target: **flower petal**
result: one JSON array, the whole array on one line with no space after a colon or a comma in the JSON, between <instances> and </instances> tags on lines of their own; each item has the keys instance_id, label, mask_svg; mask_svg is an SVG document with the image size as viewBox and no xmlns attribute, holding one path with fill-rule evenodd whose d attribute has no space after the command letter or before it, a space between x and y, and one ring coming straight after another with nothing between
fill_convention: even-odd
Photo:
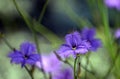
<instances>
[{"instance_id":1,"label":"flower petal","mask_svg":"<svg viewBox=\"0 0 120 79\"><path fill-rule=\"evenodd\" d=\"M95 29L91 28L93 29L85 28L83 29L81 35L82 33L82 38L85 39L89 39L89 40L93 39L96 33Z\"/></svg>"},{"instance_id":2,"label":"flower petal","mask_svg":"<svg viewBox=\"0 0 120 79\"><path fill-rule=\"evenodd\" d=\"M91 49L92 51L96 51L98 48L102 46L101 43L100 39L94 39L92 40L91 41Z\"/></svg>"},{"instance_id":3,"label":"flower petal","mask_svg":"<svg viewBox=\"0 0 120 79\"><path fill-rule=\"evenodd\" d=\"M22 57L16 57L11 59L11 63L19 64L23 62L24 60L24 58Z\"/></svg>"},{"instance_id":4,"label":"flower petal","mask_svg":"<svg viewBox=\"0 0 120 79\"><path fill-rule=\"evenodd\" d=\"M88 49L83 47L76 49L75 52L77 54L84 54L88 52Z\"/></svg>"},{"instance_id":5,"label":"flower petal","mask_svg":"<svg viewBox=\"0 0 120 79\"><path fill-rule=\"evenodd\" d=\"M32 65L36 63L36 61L32 59L27 59L26 62L26 64Z\"/></svg>"},{"instance_id":6,"label":"flower petal","mask_svg":"<svg viewBox=\"0 0 120 79\"><path fill-rule=\"evenodd\" d=\"M120 10L120 0L104 0L104 2L108 7L113 8L118 8L116 9Z\"/></svg>"},{"instance_id":7,"label":"flower petal","mask_svg":"<svg viewBox=\"0 0 120 79\"><path fill-rule=\"evenodd\" d=\"M57 53L61 56L68 57L69 55L74 53L75 52L71 49L72 48L67 45L67 44L63 44L63 46L62 44L59 50L57 50Z\"/></svg>"},{"instance_id":8,"label":"flower petal","mask_svg":"<svg viewBox=\"0 0 120 79\"><path fill-rule=\"evenodd\" d=\"M15 58L19 57L23 57L22 53L20 51L16 50L11 52L8 54L9 59L10 58L12 58L17 57Z\"/></svg>"},{"instance_id":9,"label":"flower petal","mask_svg":"<svg viewBox=\"0 0 120 79\"><path fill-rule=\"evenodd\" d=\"M42 57L42 61L43 67L45 71L45 72L50 73L48 72L53 73L55 73L53 72L59 71L60 67L61 69L61 64L62 64L58 59L54 53L46 55L44 55ZM39 68L41 68L41 64L40 60L36 62L36 66Z\"/></svg>"},{"instance_id":10,"label":"flower petal","mask_svg":"<svg viewBox=\"0 0 120 79\"><path fill-rule=\"evenodd\" d=\"M79 32L76 31L70 34L68 34L65 36L66 44L67 44L72 47L73 45L77 45L76 46L80 44L81 40L81 37Z\"/></svg>"},{"instance_id":11,"label":"flower petal","mask_svg":"<svg viewBox=\"0 0 120 79\"><path fill-rule=\"evenodd\" d=\"M39 54L31 54L29 57L29 59L31 59L35 61L38 61L40 58Z\"/></svg>"},{"instance_id":12,"label":"flower petal","mask_svg":"<svg viewBox=\"0 0 120 79\"><path fill-rule=\"evenodd\" d=\"M114 38L118 38L116 39L120 38L120 28L118 29L117 29L114 36L116 37Z\"/></svg>"},{"instance_id":13,"label":"flower petal","mask_svg":"<svg viewBox=\"0 0 120 79\"><path fill-rule=\"evenodd\" d=\"M25 54L30 55L32 53L36 52L36 49L35 45L29 42L25 42L20 45L20 50L25 56Z\"/></svg>"},{"instance_id":14,"label":"flower petal","mask_svg":"<svg viewBox=\"0 0 120 79\"><path fill-rule=\"evenodd\" d=\"M27 60L26 59L26 63L32 65L36 63L40 58L39 54L31 54Z\"/></svg>"},{"instance_id":15,"label":"flower petal","mask_svg":"<svg viewBox=\"0 0 120 79\"><path fill-rule=\"evenodd\" d=\"M73 77L73 73L71 72L73 72L71 68L67 67L67 68L62 69L55 75L53 75L53 79L75 79Z\"/></svg>"}]
</instances>

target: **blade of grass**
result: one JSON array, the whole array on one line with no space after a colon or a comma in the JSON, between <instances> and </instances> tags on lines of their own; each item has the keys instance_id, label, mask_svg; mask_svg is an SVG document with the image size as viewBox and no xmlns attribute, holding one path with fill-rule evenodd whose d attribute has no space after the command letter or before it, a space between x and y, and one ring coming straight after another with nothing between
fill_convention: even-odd
<instances>
[{"instance_id":1,"label":"blade of grass","mask_svg":"<svg viewBox=\"0 0 120 79\"><path fill-rule=\"evenodd\" d=\"M63 8L68 17L74 22L76 23L79 28L88 26L91 27L93 26L88 19L84 18L80 16L76 13L75 12L68 3L67 0L61 0L62 3L60 3L64 5L62 6L67 8Z\"/></svg>"},{"instance_id":2,"label":"blade of grass","mask_svg":"<svg viewBox=\"0 0 120 79\"><path fill-rule=\"evenodd\" d=\"M114 55L114 51L115 52L113 45L114 47L113 42L113 40L111 35L110 26L109 28L109 23L108 10L106 6L104 5L103 4L101 0L96 0L98 1L97 4L98 2L98 7L100 11L101 17L103 19L101 19L104 27L102 28L104 28L105 38L107 45L106 43L108 51L110 54L111 52L111 57L115 56Z\"/></svg>"},{"instance_id":3,"label":"blade of grass","mask_svg":"<svg viewBox=\"0 0 120 79\"><path fill-rule=\"evenodd\" d=\"M46 0L45 4L44 5L40 15L38 21L39 22L41 23L42 20L45 12L48 4L49 2L49 0Z\"/></svg>"}]
</instances>

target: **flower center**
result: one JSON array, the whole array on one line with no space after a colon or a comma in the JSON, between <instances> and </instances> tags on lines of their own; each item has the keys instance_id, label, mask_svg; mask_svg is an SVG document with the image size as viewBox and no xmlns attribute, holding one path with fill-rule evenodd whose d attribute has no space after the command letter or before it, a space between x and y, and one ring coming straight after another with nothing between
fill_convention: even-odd
<instances>
[{"instance_id":1,"label":"flower center","mask_svg":"<svg viewBox=\"0 0 120 79\"><path fill-rule=\"evenodd\" d=\"M76 45L73 45L72 48L74 50L76 50Z\"/></svg>"},{"instance_id":2,"label":"flower center","mask_svg":"<svg viewBox=\"0 0 120 79\"><path fill-rule=\"evenodd\" d=\"M30 57L26 55L25 54L24 58L27 59Z\"/></svg>"}]
</instances>

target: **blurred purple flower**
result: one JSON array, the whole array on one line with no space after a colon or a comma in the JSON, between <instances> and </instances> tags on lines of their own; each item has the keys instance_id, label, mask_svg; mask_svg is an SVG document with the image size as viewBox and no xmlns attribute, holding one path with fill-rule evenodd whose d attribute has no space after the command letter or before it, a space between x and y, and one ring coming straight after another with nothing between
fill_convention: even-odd
<instances>
[{"instance_id":1,"label":"blurred purple flower","mask_svg":"<svg viewBox=\"0 0 120 79\"><path fill-rule=\"evenodd\" d=\"M65 36L65 40L66 40L64 44L62 44L60 48L56 51L59 55L63 55L63 56L67 57L71 54L75 56L77 55L75 54L86 54L84 53L88 52L87 46L88 48L89 46L88 42L87 44L86 41L82 41L81 37L79 32L76 31L70 34L68 34Z\"/></svg>"},{"instance_id":2,"label":"blurred purple flower","mask_svg":"<svg viewBox=\"0 0 120 79\"><path fill-rule=\"evenodd\" d=\"M100 39L95 38L96 31L95 30L95 29L84 28L81 33L82 39L82 40L87 41L84 43L87 43L91 46L87 47L90 51L96 51L100 46L101 48L101 43Z\"/></svg>"},{"instance_id":3,"label":"blurred purple flower","mask_svg":"<svg viewBox=\"0 0 120 79\"><path fill-rule=\"evenodd\" d=\"M117 29L115 33L115 38L120 38L120 29Z\"/></svg>"},{"instance_id":4,"label":"blurred purple flower","mask_svg":"<svg viewBox=\"0 0 120 79\"><path fill-rule=\"evenodd\" d=\"M20 50L13 50L12 52L8 54L8 57L11 58L11 63L21 64L22 67L26 66L25 65L25 64L34 65L36 62L37 61L39 60L39 54L36 53L36 49L35 45L29 42L25 42L20 45Z\"/></svg>"},{"instance_id":5,"label":"blurred purple flower","mask_svg":"<svg viewBox=\"0 0 120 79\"><path fill-rule=\"evenodd\" d=\"M59 71L59 70L61 67L61 63L58 59L54 53L53 54L43 55L42 58L43 68L45 71L45 72L53 74L55 71ZM37 60L36 65L38 68L41 68L41 63L42 62L38 61Z\"/></svg>"},{"instance_id":6,"label":"blurred purple flower","mask_svg":"<svg viewBox=\"0 0 120 79\"><path fill-rule=\"evenodd\" d=\"M57 74L57 75L52 76L52 79L74 79L73 76L73 72L71 68L65 68L64 70L60 70Z\"/></svg>"},{"instance_id":7,"label":"blurred purple flower","mask_svg":"<svg viewBox=\"0 0 120 79\"><path fill-rule=\"evenodd\" d=\"M120 0L104 0L105 3L108 7L113 8L117 8L115 9L120 10Z\"/></svg>"}]
</instances>

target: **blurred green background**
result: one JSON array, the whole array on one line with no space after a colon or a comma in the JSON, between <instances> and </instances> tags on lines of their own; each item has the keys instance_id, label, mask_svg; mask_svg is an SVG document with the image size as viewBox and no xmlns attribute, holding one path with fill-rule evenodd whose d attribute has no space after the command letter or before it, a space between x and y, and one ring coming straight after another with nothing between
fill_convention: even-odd
<instances>
[{"instance_id":1,"label":"blurred green background","mask_svg":"<svg viewBox=\"0 0 120 79\"><path fill-rule=\"evenodd\" d=\"M19 49L19 45L24 41L28 40L34 42L34 35L37 35L38 39L38 40L42 54L46 53L50 53L52 51L57 49L62 42L64 42L64 38L65 34L72 32L74 30L80 30L85 27L89 27L96 28L97 33L97 37L98 37L102 40L103 44L102 48L96 53L96 52L91 53L89 58L90 64L88 64L88 69L91 71L95 72L95 75L99 78L96 78L92 75L89 72L87 79L103 79L103 78L111 66L115 58L116 51L117 47L116 43L114 41L114 33L116 29L120 27L120 11L116 10L117 9L106 8L102 0L50 0L16 0L16 2L19 8L17 10L13 0L0 0L0 32L2 32L7 40L11 45L12 46ZM29 76L25 70L26 69L21 69L20 65L10 64L10 59L7 58L7 55L11 50L4 42L1 37L0 44L0 79L30 79ZM120 70L120 57L118 57L118 58L115 65L107 79L120 79L120 74L119 76ZM36 79L41 79L42 77L41 73L37 68L36 71L34 75ZM82 58L81 62L84 67L86 64L86 56L82 56ZM81 74L81 79L84 79L84 69L82 69ZM70 60L71 64L73 64L73 60L71 57L72 60ZM44 5L47 4L46 8L45 9ZM33 31L32 29L31 31L31 27L35 30ZM47 3L45 2L48 1ZM44 7L44 12L43 10Z\"/></svg>"}]
</instances>

